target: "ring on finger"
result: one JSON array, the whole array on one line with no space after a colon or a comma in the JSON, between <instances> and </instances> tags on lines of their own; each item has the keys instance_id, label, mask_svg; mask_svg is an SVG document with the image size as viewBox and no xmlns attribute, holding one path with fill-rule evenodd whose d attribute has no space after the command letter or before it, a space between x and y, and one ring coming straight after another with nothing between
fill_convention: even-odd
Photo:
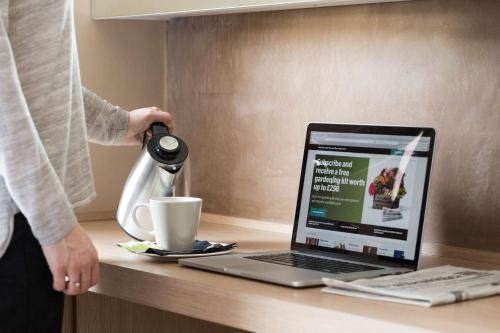
<instances>
[{"instance_id":1,"label":"ring on finger","mask_svg":"<svg viewBox=\"0 0 500 333\"><path fill-rule=\"evenodd\" d=\"M82 284L78 281L69 281L67 282L72 284L77 288L79 288L81 285Z\"/></svg>"},{"instance_id":2,"label":"ring on finger","mask_svg":"<svg viewBox=\"0 0 500 333\"><path fill-rule=\"evenodd\" d=\"M66 275L65 278L65 282L68 283L75 284L73 285L77 288L79 288L81 285L80 281L70 281L69 276Z\"/></svg>"}]
</instances>

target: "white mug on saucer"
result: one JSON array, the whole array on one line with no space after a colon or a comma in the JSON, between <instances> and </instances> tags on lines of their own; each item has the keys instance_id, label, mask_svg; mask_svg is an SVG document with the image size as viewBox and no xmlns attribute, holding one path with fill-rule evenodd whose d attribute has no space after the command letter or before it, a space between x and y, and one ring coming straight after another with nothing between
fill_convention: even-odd
<instances>
[{"instance_id":1,"label":"white mug on saucer","mask_svg":"<svg viewBox=\"0 0 500 333\"><path fill-rule=\"evenodd\" d=\"M158 245L163 249L174 252L189 252L193 250L193 246L196 239L201 211L202 205L202 199L191 197L157 197L149 199L149 203L137 204L132 211L132 219L139 228L154 236ZM149 208L153 224L153 230L150 230L141 225L136 215L138 209L145 206Z\"/></svg>"}]
</instances>

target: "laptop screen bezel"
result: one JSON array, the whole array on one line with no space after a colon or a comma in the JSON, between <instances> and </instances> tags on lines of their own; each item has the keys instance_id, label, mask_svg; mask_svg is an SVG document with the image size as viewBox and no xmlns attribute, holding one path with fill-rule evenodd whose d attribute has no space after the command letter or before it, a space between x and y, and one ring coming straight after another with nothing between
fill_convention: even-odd
<instances>
[{"instance_id":1,"label":"laptop screen bezel","mask_svg":"<svg viewBox=\"0 0 500 333\"><path fill-rule=\"evenodd\" d=\"M361 260L381 264L395 264L416 269L418 265L426 206L428 194L435 140L435 129L427 127L384 126L380 125L337 124L321 123L309 123L306 135L297 201L293 231L291 241L291 249L296 251L321 253L327 255L340 255L347 256ZM416 243L415 256L413 260L397 258L379 255L365 254L360 252L341 249L336 249L314 245L305 244L296 242L302 198L303 187L309 149L308 147L312 131L317 132L328 132L389 135L406 136L416 136L421 135L426 137L430 137L429 154L427 163L420 216Z\"/></svg>"}]
</instances>

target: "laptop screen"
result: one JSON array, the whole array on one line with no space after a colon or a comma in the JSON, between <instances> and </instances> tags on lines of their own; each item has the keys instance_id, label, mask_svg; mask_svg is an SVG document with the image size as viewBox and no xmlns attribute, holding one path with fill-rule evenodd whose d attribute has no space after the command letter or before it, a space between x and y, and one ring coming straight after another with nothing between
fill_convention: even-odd
<instances>
[{"instance_id":1,"label":"laptop screen","mask_svg":"<svg viewBox=\"0 0 500 333\"><path fill-rule=\"evenodd\" d=\"M300 245L317 250L328 249L341 253L354 253L369 256L384 257L407 263L415 263L418 257L426 195L428 184L434 139L434 130L419 128L346 125L310 124L307 135L294 231L293 245Z\"/></svg>"}]
</instances>

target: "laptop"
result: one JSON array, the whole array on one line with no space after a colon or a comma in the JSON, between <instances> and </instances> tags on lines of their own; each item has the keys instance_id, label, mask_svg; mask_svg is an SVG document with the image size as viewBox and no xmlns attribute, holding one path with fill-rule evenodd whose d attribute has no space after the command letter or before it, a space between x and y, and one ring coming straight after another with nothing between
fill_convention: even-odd
<instances>
[{"instance_id":1,"label":"laptop","mask_svg":"<svg viewBox=\"0 0 500 333\"><path fill-rule=\"evenodd\" d=\"M327 277L346 281L409 272L417 269L436 131L432 128L343 124L310 123L307 130L290 251L236 254L179 260L180 265L293 287L305 287L321 285L321 277Z\"/></svg>"}]
</instances>

